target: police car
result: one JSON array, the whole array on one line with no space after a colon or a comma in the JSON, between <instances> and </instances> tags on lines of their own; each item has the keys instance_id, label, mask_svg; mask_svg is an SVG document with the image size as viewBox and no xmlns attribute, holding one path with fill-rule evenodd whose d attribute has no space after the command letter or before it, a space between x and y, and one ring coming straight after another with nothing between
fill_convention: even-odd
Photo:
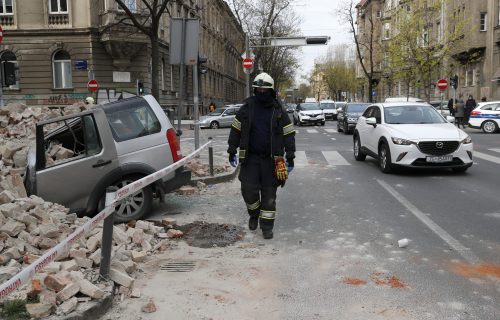
<instances>
[{"instance_id":1,"label":"police car","mask_svg":"<svg viewBox=\"0 0 500 320\"><path fill-rule=\"evenodd\" d=\"M477 107L470 113L469 125L474 128L481 129L486 133L493 133L498 132L500 125L500 101L492 101L490 102L483 102L479 103Z\"/></svg>"}]
</instances>

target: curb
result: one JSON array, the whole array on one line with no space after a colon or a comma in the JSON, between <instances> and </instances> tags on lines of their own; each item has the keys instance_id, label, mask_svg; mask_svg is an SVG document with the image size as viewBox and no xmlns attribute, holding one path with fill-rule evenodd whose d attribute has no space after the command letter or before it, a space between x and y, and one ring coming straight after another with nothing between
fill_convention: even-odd
<instances>
[{"instance_id":1,"label":"curb","mask_svg":"<svg viewBox=\"0 0 500 320\"><path fill-rule=\"evenodd\" d=\"M240 165L238 165L234 171L230 173L226 173L213 176L201 177L192 178L192 179L189 184L195 186L196 186L197 182L202 182L208 185L211 184L216 184L230 181L234 179L238 174L240 169Z\"/></svg>"}]
</instances>

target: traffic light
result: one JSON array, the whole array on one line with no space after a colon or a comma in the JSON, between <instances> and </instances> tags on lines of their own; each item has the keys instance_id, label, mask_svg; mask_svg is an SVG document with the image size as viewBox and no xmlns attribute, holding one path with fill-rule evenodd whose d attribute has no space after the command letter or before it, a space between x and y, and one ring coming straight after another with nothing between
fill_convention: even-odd
<instances>
[{"instance_id":1,"label":"traffic light","mask_svg":"<svg viewBox=\"0 0 500 320\"><path fill-rule=\"evenodd\" d=\"M144 94L144 85L142 81L143 80L137 80L137 95L140 96Z\"/></svg>"},{"instance_id":2,"label":"traffic light","mask_svg":"<svg viewBox=\"0 0 500 320\"><path fill-rule=\"evenodd\" d=\"M320 36L316 37L306 37L306 44L308 45L312 45L327 44L327 43L330 38L331 37L325 36Z\"/></svg>"},{"instance_id":3,"label":"traffic light","mask_svg":"<svg viewBox=\"0 0 500 320\"><path fill-rule=\"evenodd\" d=\"M198 57L198 70L200 74L206 74L208 70L207 64L208 58L205 56L203 55Z\"/></svg>"},{"instance_id":4,"label":"traffic light","mask_svg":"<svg viewBox=\"0 0 500 320\"><path fill-rule=\"evenodd\" d=\"M455 75L450 78L450 86L455 89L457 89L458 85L458 77L459 76Z\"/></svg>"},{"instance_id":5,"label":"traffic light","mask_svg":"<svg viewBox=\"0 0 500 320\"><path fill-rule=\"evenodd\" d=\"M12 62L8 61L3 61L2 64L2 72L3 70L2 76L3 82L3 86L6 86L15 85L18 79L17 74L17 70L19 69L17 63Z\"/></svg>"}]
</instances>

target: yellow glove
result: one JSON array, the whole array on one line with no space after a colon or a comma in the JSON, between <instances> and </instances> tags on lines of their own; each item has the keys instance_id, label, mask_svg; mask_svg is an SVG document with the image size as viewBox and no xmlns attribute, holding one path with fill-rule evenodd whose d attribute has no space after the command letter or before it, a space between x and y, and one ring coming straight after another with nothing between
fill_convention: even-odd
<instances>
[{"instance_id":1,"label":"yellow glove","mask_svg":"<svg viewBox=\"0 0 500 320\"><path fill-rule=\"evenodd\" d=\"M275 160L275 177L276 177L278 181L286 181L288 177L288 171L287 167L283 158L279 158Z\"/></svg>"}]
</instances>

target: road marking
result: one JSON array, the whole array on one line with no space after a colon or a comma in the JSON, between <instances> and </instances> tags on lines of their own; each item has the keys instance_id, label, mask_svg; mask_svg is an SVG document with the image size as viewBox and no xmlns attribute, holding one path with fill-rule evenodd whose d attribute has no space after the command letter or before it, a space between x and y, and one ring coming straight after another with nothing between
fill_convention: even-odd
<instances>
[{"instance_id":1,"label":"road marking","mask_svg":"<svg viewBox=\"0 0 500 320\"><path fill-rule=\"evenodd\" d=\"M350 163L343 157L342 157L338 151L322 151L322 153L328 163L328 164L336 166L339 165L350 165Z\"/></svg>"},{"instance_id":2,"label":"road marking","mask_svg":"<svg viewBox=\"0 0 500 320\"><path fill-rule=\"evenodd\" d=\"M324 129L326 132L331 133L338 133L336 129Z\"/></svg>"},{"instance_id":3,"label":"road marking","mask_svg":"<svg viewBox=\"0 0 500 320\"><path fill-rule=\"evenodd\" d=\"M474 150L473 155L474 157L489 161L499 164L500 164L500 158L498 157L493 156L483 153L475 151Z\"/></svg>"},{"instance_id":4,"label":"road marking","mask_svg":"<svg viewBox=\"0 0 500 320\"><path fill-rule=\"evenodd\" d=\"M307 129L307 132L310 133L317 133L319 132L315 129Z\"/></svg>"},{"instance_id":5,"label":"road marking","mask_svg":"<svg viewBox=\"0 0 500 320\"><path fill-rule=\"evenodd\" d=\"M500 153L500 148L493 148L489 149L489 150Z\"/></svg>"},{"instance_id":6,"label":"road marking","mask_svg":"<svg viewBox=\"0 0 500 320\"><path fill-rule=\"evenodd\" d=\"M330 139L336 141L336 138L332 138Z\"/></svg>"},{"instance_id":7,"label":"road marking","mask_svg":"<svg viewBox=\"0 0 500 320\"><path fill-rule=\"evenodd\" d=\"M478 263L480 261L478 257L467 248L461 244L458 240L454 238L415 206L403 196L394 189L384 181L378 179L374 179L399 202L405 207L422 222L431 230L442 239L451 247L456 251L467 261L472 264Z\"/></svg>"},{"instance_id":8,"label":"road marking","mask_svg":"<svg viewBox=\"0 0 500 320\"><path fill-rule=\"evenodd\" d=\"M295 156L294 163L295 167L304 167L309 165L307 159L305 152L306 151L297 151L295 152Z\"/></svg>"}]
</instances>

